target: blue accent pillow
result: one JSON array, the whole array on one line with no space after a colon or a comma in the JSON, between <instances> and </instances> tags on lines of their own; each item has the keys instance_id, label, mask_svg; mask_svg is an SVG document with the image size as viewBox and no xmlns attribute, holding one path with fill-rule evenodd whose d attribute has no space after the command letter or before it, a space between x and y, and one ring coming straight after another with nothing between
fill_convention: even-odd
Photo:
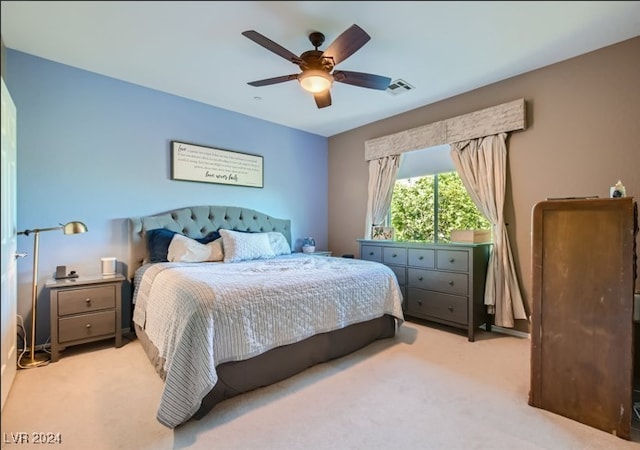
<instances>
[{"instance_id":1,"label":"blue accent pillow","mask_svg":"<svg viewBox=\"0 0 640 450\"><path fill-rule=\"evenodd\" d=\"M217 231L213 231L201 238L196 238L195 240L205 245L221 237L220 233Z\"/></svg>"},{"instance_id":2,"label":"blue accent pillow","mask_svg":"<svg viewBox=\"0 0 640 450\"><path fill-rule=\"evenodd\" d=\"M167 257L168 249L172 239L176 232L166 229L161 228L157 229L149 230L146 233L148 250L149 250L150 263L167 262Z\"/></svg>"},{"instance_id":3,"label":"blue accent pillow","mask_svg":"<svg viewBox=\"0 0 640 450\"><path fill-rule=\"evenodd\" d=\"M167 256L169 246L175 234L179 234L177 232L162 228L154 229L146 231L148 251L149 249L150 263L168 262ZM217 231L213 231L202 238L194 239L203 244L207 244L221 237L220 233Z\"/></svg>"}]
</instances>

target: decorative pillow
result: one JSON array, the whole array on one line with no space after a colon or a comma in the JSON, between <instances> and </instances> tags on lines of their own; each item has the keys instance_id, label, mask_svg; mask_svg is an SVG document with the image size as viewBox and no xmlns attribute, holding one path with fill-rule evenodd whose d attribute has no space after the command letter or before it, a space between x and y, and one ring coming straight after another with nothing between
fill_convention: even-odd
<instances>
[{"instance_id":1,"label":"decorative pillow","mask_svg":"<svg viewBox=\"0 0 640 450\"><path fill-rule=\"evenodd\" d=\"M250 233L221 229L219 231L222 237L222 241L224 254L224 263L235 262L248 260L272 258L276 256L273 251L270 243L268 233Z\"/></svg>"},{"instance_id":2,"label":"decorative pillow","mask_svg":"<svg viewBox=\"0 0 640 450\"><path fill-rule=\"evenodd\" d=\"M147 245L149 252L149 263L168 262L168 250L173 238L177 234L186 237L177 232L162 228L146 230ZM198 243L207 244L221 237L217 231L213 231L202 238L195 239Z\"/></svg>"},{"instance_id":3,"label":"decorative pillow","mask_svg":"<svg viewBox=\"0 0 640 450\"><path fill-rule=\"evenodd\" d=\"M207 244L206 244L211 250L210 257L209 261L223 261L224 255L222 244L223 243L222 238L219 238Z\"/></svg>"},{"instance_id":4,"label":"decorative pillow","mask_svg":"<svg viewBox=\"0 0 640 450\"><path fill-rule=\"evenodd\" d=\"M221 236L219 232L217 231L213 231L201 238L196 238L195 240L203 244L207 244L216 240L220 238Z\"/></svg>"},{"instance_id":5,"label":"decorative pillow","mask_svg":"<svg viewBox=\"0 0 640 450\"><path fill-rule=\"evenodd\" d=\"M168 251L167 258L169 262L195 262L218 261L223 261L221 239L209 242L208 244L203 244L195 240L180 234L176 233L173 237L169 246Z\"/></svg>"},{"instance_id":6,"label":"decorative pillow","mask_svg":"<svg viewBox=\"0 0 640 450\"><path fill-rule=\"evenodd\" d=\"M279 232L268 232L269 241L273 251L276 256L281 255L290 254L291 250L290 246L288 242L283 234Z\"/></svg>"},{"instance_id":7,"label":"decorative pillow","mask_svg":"<svg viewBox=\"0 0 640 450\"><path fill-rule=\"evenodd\" d=\"M168 262L167 255L169 246L176 232L167 229L159 228L159 229L146 230L147 245L149 253L149 263Z\"/></svg>"}]
</instances>

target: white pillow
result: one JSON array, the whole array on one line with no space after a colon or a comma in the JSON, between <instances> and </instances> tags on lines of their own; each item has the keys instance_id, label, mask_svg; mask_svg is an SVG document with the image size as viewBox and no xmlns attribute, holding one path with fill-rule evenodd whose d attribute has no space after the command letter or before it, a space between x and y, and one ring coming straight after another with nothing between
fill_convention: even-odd
<instances>
[{"instance_id":1,"label":"white pillow","mask_svg":"<svg viewBox=\"0 0 640 450\"><path fill-rule=\"evenodd\" d=\"M168 247L167 260L171 262L195 262L222 261L224 257L222 250L222 239L217 239L207 244L203 244L180 234L175 234Z\"/></svg>"},{"instance_id":2,"label":"white pillow","mask_svg":"<svg viewBox=\"0 0 640 450\"><path fill-rule=\"evenodd\" d=\"M222 238L219 238L205 245L211 248L211 258L208 260L214 262L223 261L224 257L223 249L222 245Z\"/></svg>"},{"instance_id":3,"label":"white pillow","mask_svg":"<svg viewBox=\"0 0 640 450\"><path fill-rule=\"evenodd\" d=\"M268 232L269 240L273 251L276 256L280 255L289 254L291 253L291 249L289 244L285 237L282 233L278 232Z\"/></svg>"},{"instance_id":4,"label":"white pillow","mask_svg":"<svg viewBox=\"0 0 640 450\"><path fill-rule=\"evenodd\" d=\"M247 233L234 231L230 230L220 229L219 232L221 234L224 254L224 263L235 262L248 260L272 258L276 256L273 251L270 243L268 233Z\"/></svg>"}]
</instances>

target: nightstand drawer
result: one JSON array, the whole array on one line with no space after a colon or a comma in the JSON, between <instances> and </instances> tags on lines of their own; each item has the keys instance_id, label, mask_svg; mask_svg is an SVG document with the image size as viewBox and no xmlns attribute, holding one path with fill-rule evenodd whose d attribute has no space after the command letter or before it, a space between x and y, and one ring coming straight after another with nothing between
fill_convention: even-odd
<instances>
[{"instance_id":1,"label":"nightstand drawer","mask_svg":"<svg viewBox=\"0 0 640 450\"><path fill-rule=\"evenodd\" d=\"M115 292L116 287L113 285L109 286L101 286L68 290L58 292L58 315L61 316L96 311L115 307L115 301L116 297Z\"/></svg>"},{"instance_id":2,"label":"nightstand drawer","mask_svg":"<svg viewBox=\"0 0 640 450\"><path fill-rule=\"evenodd\" d=\"M409 286L414 287L451 294L466 296L468 293L468 274L443 272L421 269L408 268Z\"/></svg>"},{"instance_id":3,"label":"nightstand drawer","mask_svg":"<svg viewBox=\"0 0 640 450\"><path fill-rule=\"evenodd\" d=\"M101 312L59 319L58 324L58 341L60 344L81 339L88 339L101 336L112 335L116 332L116 311L105 311Z\"/></svg>"}]
</instances>

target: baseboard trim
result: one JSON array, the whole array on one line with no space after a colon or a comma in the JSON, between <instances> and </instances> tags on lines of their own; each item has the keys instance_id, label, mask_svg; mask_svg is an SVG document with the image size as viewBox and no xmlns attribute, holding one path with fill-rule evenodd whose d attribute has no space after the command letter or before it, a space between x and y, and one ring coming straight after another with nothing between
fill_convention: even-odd
<instances>
[{"instance_id":1,"label":"baseboard trim","mask_svg":"<svg viewBox=\"0 0 640 450\"><path fill-rule=\"evenodd\" d=\"M491 330L495 332L510 335L517 337L528 339L530 339L530 333L523 332L521 331L503 327L492 325Z\"/></svg>"}]
</instances>

